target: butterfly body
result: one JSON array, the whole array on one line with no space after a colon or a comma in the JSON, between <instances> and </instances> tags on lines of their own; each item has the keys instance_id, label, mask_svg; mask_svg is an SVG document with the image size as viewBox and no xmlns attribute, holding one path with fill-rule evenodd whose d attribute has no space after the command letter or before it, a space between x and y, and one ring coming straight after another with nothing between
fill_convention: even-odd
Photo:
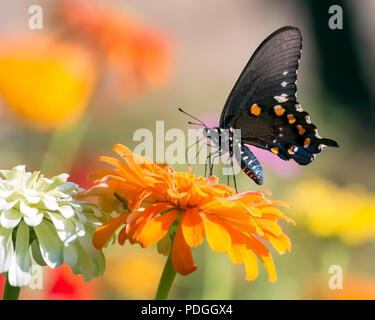
<instances>
[{"instance_id":1,"label":"butterfly body","mask_svg":"<svg viewBox=\"0 0 375 320\"><path fill-rule=\"evenodd\" d=\"M230 94L226 102L221 115L219 127L205 129L204 133L218 149L220 154L226 152L233 156L233 146L237 143L240 151L238 155L234 157L246 174L258 184L262 184L264 176L263 170L259 162L247 146L247 144L270 151L284 160L293 160L302 165L306 165L312 162L324 146L339 147L334 140L320 137L315 125L311 123L309 114L304 111L296 99L296 90L297 72L302 46L302 37L299 29L292 27L283 27L273 33L263 41L254 53L245 67ZM236 142L233 133L236 129L241 131L241 138ZM223 143L227 138L230 143Z\"/></svg>"}]
</instances>

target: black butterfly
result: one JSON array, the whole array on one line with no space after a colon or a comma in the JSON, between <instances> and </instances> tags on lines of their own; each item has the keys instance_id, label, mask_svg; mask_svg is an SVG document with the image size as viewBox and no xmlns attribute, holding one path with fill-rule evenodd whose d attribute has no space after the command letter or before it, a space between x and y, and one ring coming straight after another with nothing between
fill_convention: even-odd
<instances>
[{"instance_id":1,"label":"black butterfly","mask_svg":"<svg viewBox=\"0 0 375 320\"><path fill-rule=\"evenodd\" d=\"M308 113L304 111L296 100L296 89L297 71L301 54L302 44L302 36L298 28L288 26L278 29L263 41L251 57L241 74L227 100L221 114L219 127L209 128L205 126L204 135L209 138L217 150L213 155L216 156L228 151L233 156L233 145L239 147L239 153L236 159L245 173L258 184L262 184L264 179L263 169L257 159L245 144L249 144L272 152L284 160L294 160L302 166L311 163L324 146L339 147L336 141L319 136L315 125L311 123ZM223 131L229 131L229 149L223 147ZM241 129L241 140L236 142L231 134L236 129Z\"/></svg>"}]
</instances>

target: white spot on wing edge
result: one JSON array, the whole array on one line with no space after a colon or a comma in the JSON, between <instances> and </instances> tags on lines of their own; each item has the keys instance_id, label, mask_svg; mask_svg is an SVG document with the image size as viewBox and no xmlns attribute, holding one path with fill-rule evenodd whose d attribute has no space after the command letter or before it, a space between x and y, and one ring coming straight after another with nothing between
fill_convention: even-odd
<instances>
[{"instance_id":1,"label":"white spot on wing edge","mask_svg":"<svg viewBox=\"0 0 375 320\"><path fill-rule=\"evenodd\" d=\"M303 110L300 104L295 104L296 111L301 112L303 112Z\"/></svg>"},{"instance_id":2,"label":"white spot on wing edge","mask_svg":"<svg viewBox=\"0 0 375 320\"><path fill-rule=\"evenodd\" d=\"M321 139L321 137L318 133L318 130L316 129L314 129L315 133L315 137L319 139Z\"/></svg>"},{"instance_id":3,"label":"white spot on wing edge","mask_svg":"<svg viewBox=\"0 0 375 320\"><path fill-rule=\"evenodd\" d=\"M274 96L275 101L276 100L280 103L286 102L289 100L287 99L285 94L280 95L282 96Z\"/></svg>"}]
</instances>

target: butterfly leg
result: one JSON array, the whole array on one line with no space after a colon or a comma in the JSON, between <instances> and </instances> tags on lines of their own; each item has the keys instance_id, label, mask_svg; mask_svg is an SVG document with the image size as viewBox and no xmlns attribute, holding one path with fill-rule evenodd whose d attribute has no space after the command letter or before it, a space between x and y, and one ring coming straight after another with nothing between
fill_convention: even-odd
<instances>
[{"instance_id":1,"label":"butterfly leg","mask_svg":"<svg viewBox=\"0 0 375 320\"><path fill-rule=\"evenodd\" d=\"M224 153L222 152L218 149L212 156L211 158L212 162L210 168L210 176L212 176L213 172L214 163L214 159L222 155Z\"/></svg>"},{"instance_id":2,"label":"butterfly leg","mask_svg":"<svg viewBox=\"0 0 375 320\"><path fill-rule=\"evenodd\" d=\"M211 167L211 159L214 153L215 154L218 150L218 149L213 152L210 152L206 158L205 165L204 177L206 177L207 173L207 169Z\"/></svg>"},{"instance_id":3,"label":"butterfly leg","mask_svg":"<svg viewBox=\"0 0 375 320\"><path fill-rule=\"evenodd\" d=\"M231 164L233 175L233 177L234 187L237 193L238 193L237 185L236 180L236 176L234 170L233 162L233 158L231 158ZM228 182L229 180L229 174L228 176ZM228 184L229 186L229 183Z\"/></svg>"},{"instance_id":4,"label":"butterfly leg","mask_svg":"<svg viewBox=\"0 0 375 320\"><path fill-rule=\"evenodd\" d=\"M209 174L211 177L213 170L214 162L213 160L217 157L222 155L223 153L219 150L221 149L216 149L215 151L210 153L207 157L206 160L207 158L205 165L205 172L204 176L206 177L207 172L207 168L209 168Z\"/></svg>"},{"instance_id":5,"label":"butterfly leg","mask_svg":"<svg viewBox=\"0 0 375 320\"><path fill-rule=\"evenodd\" d=\"M187 164L190 165L190 162L188 158L188 150L200 142L207 137L203 137L201 138L190 145L186 148L185 153L185 159ZM195 160L198 155L200 151L204 145L200 147L197 154L192 160L192 161ZM211 146L208 142L207 145Z\"/></svg>"}]
</instances>

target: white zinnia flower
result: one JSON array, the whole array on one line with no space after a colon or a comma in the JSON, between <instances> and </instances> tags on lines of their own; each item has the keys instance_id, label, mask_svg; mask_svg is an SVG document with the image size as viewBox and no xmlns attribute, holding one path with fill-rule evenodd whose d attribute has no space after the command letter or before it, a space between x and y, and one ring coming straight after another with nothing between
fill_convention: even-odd
<instances>
[{"instance_id":1,"label":"white zinnia flower","mask_svg":"<svg viewBox=\"0 0 375 320\"><path fill-rule=\"evenodd\" d=\"M75 274L83 274L84 280L89 281L93 277L103 274L105 263L103 253L93 247L91 239L95 230L103 220L101 212L96 205L74 199L73 196L82 190L75 184L67 181L68 175L64 174L48 179L39 172L25 172L25 166L18 166L10 170L0 170L0 273L8 272L8 278L11 285L20 287L28 285L31 279L31 270L32 264L47 265L52 268L56 268L64 262L70 266Z\"/></svg>"}]
</instances>

